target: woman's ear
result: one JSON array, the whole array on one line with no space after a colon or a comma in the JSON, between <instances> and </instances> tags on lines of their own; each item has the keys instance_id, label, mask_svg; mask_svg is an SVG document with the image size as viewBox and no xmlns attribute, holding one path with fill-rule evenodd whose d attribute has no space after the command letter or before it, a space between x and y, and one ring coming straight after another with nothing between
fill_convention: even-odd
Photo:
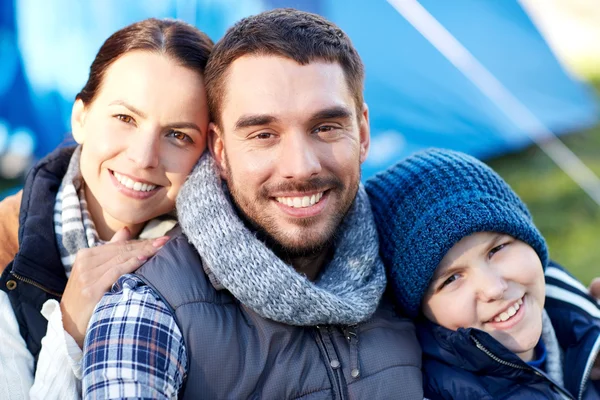
<instances>
[{"instance_id":1,"label":"woman's ear","mask_svg":"<svg viewBox=\"0 0 600 400\"><path fill-rule=\"evenodd\" d=\"M84 103L81 99L76 99L73 105L71 117L71 124L72 134L76 142L80 144L84 144L85 134L85 119L87 111L86 107Z\"/></svg>"}]
</instances>

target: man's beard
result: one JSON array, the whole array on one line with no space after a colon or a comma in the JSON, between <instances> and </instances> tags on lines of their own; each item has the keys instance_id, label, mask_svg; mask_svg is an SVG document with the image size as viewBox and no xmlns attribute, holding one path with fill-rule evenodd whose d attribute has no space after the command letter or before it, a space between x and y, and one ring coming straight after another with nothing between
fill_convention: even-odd
<instances>
[{"instance_id":1,"label":"man's beard","mask_svg":"<svg viewBox=\"0 0 600 400\"><path fill-rule=\"evenodd\" d=\"M324 252L329 250L335 241L338 229L357 195L359 179L356 183L354 190L346 190L346 197L342 198L341 204L332 214L327 216L329 222L324 233L307 236L300 243L284 243L290 236L278 227L277 221L270 216L258 213L254 216L247 212L260 209L261 205L257 200L244 198L238 190L231 176L231 169L227 160L228 165L226 181L234 205L240 217L249 229L253 231L258 239L265 243L277 256L284 260L288 260L318 256ZM344 184L334 176L330 178L315 178L305 182L285 183L261 188L258 199L263 199L267 202L271 201L268 193L279 192L314 192L326 187L330 192L345 193ZM316 219L323 218L323 216L314 216L296 222L298 227L308 227L313 224Z\"/></svg>"}]
</instances>

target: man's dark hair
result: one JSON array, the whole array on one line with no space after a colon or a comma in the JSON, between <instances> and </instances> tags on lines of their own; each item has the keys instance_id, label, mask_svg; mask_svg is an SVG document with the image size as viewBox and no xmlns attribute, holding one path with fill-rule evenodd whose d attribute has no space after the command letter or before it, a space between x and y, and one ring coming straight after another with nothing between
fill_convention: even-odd
<instances>
[{"instance_id":1,"label":"man's dark hair","mask_svg":"<svg viewBox=\"0 0 600 400\"><path fill-rule=\"evenodd\" d=\"M346 34L333 23L316 14L285 8L287 9L276 9L242 19L229 29L224 36L215 46L207 64L205 75L209 109L214 122L222 128L221 113L225 98L226 80L229 66L237 59L245 55L278 56L289 58L302 65L317 61L337 63L342 67L350 91L354 99L358 116L361 112L363 103L364 67L359 55Z\"/></svg>"}]
</instances>

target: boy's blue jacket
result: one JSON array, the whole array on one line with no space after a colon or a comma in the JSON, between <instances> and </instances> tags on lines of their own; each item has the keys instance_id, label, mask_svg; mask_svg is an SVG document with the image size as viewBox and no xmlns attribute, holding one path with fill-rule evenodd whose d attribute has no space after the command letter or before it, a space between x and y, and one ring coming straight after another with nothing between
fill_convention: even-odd
<instances>
[{"instance_id":1,"label":"boy's blue jacket","mask_svg":"<svg viewBox=\"0 0 600 400\"><path fill-rule=\"evenodd\" d=\"M600 400L600 381L589 381L590 371L600 349L600 304L589 295L586 288L556 263L551 262L546 269L546 299L545 308L550 318L564 356L563 363L564 386L560 387L549 379L546 374L531 367L485 332L475 329L450 330L428 321L420 321L417 325L423 352L424 395L431 399L476 399L480 400L495 399L563 399L567 398L591 400Z\"/></svg>"}]
</instances>

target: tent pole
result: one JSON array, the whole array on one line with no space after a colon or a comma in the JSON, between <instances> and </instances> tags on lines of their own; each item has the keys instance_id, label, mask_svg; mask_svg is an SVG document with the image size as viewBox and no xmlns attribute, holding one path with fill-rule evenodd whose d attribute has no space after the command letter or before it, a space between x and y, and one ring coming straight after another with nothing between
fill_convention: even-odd
<instances>
[{"instance_id":1,"label":"tent pole","mask_svg":"<svg viewBox=\"0 0 600 400\"><path fill-rule=\"evenodd\" d=\"M600 206L600 180L591 169L587 166L517 98L484 66L432 15L416 0L387 0L396 10L490 100L494 105L527 134L532 141L537 144L544 153L577 184Z\"/></svg>"}]
</instances>

